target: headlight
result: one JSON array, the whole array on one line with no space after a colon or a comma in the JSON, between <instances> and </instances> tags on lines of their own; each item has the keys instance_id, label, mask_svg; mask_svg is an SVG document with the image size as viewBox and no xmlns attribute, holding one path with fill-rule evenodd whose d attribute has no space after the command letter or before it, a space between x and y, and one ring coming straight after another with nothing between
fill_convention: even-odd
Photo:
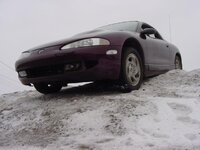
<instances>
[{"instance_id":1,"label":"headlight","mask_svg":"<svg viewBox=\"0 0 200 150\"><path fill-rule=\"evenodd\" d=\"M91 38L89 39L85 39L71 43L66 45L61 48L62 50L65 49L75 48L84 47L92 46L103 45L110 45L110 42L108 40L100 38Z\"/></svg>"}]
</instances>

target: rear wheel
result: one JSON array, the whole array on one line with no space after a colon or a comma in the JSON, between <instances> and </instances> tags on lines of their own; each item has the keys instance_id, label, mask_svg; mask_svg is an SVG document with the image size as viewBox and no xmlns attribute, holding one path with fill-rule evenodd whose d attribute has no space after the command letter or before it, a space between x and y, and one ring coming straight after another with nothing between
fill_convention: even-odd
<instances>
[{"instance_id":1,"label":"rear wheel","mask_svg":"<svg viewBox=\"0 0 200 150\"><path fill-rule=\"evenodd\" d=\"M132 92L130 91L139 89L143 79L143 68L141 58L138 52L133 48L127 47L129 48L125 48L124 55L123 53L122 60L121 76L122 80L122 91L125 92Z\"/></svg>"},{"instance_id":2,"label":"rear wheel","mask_svg":"<svg viewBox=\"0 0 200 150\"><path fill-rule=\"evenodd\" d=\"M35 89L39 92L45 94L55 93L60 91L62 87L62 84L58 83L38 83L34 84Z\"/></svg>"},{"instance_id":3,"label":"rear wheel","mask_svg":"<svg viewBox=\"0 0 200 150\"><path fill-rule=\"evenodd\" d=\"M175 62L175 69L182 69L182 65L181 58L177 55L176 54L175 60L174 64Z\"/></svg>"}]
</instances>

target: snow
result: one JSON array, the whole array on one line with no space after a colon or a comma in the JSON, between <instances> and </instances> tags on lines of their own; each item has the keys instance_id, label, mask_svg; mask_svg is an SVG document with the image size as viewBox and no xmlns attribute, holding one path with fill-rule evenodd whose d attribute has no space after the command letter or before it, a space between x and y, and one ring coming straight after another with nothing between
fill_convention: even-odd
<instances>
[{"instance_id":1,"label":"snow","mask_svg":"<svg viewBox=\"0 0 200 150\"><path fill-rule=\"evenodd\" d=\"M43 95L33 90L31 91L18 92L6 94L0 96L0 149L5 150L11 149L16 150L52 150L56 149L77 150L158 150L200 150L200 70L196 70L189 72L178 70L173 70L153 78L146 79L140 89L127 94L120 93L115 87L101 86L96 86L90 83L76 87L71 87L63 89L60 93L49 95Z\"/></svg>"}]
</instances>

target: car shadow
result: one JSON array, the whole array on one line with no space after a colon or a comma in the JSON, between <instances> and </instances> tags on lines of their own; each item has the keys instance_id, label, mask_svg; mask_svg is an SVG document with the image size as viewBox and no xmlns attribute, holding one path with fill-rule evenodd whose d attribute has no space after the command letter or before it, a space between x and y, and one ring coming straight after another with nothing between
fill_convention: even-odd
<instances>
[{"instance_id":1,"label":"car shadow","mask_svg":"<svg viewBox=\"0 0 200 150\"><path fill-rule=\"evenodd\" d=\"M58 93L54 93L56 94L65 96L70 95L77 95L75 96L79 95L92 96L109 95L121 94L120 87L115 85L104 83L89 83L87 84L75 87L70 87L64 88Z\"/></svg>"},{"instance_id":2,"label":"car shadow","mask_svg":"<svg viewBox=\"0 0 200 150\"><path fill-rule=\"evenodd\" d=\"M72 99L75 97L79 97L80 99L86 96L92 97L105 96L114 96L122 94L127 94L121 91L121 87L118 85L114 84L107 82L109 83L103 82L105 83L95 83L91 82L93 83L88 83L83 85L73 86L64 87L61 91L56 93L44 95L43 94L36 98L39 98L45 100L65 98L68 99ZM143 85L146 81L147 82L152 78L145 78L143 82Z\"/></svg>"}]
</instances>

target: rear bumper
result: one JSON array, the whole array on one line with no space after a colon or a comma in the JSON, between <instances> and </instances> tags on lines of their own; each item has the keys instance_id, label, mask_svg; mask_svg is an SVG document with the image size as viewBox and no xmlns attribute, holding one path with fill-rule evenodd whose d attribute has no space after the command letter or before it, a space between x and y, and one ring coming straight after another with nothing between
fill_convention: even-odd
<instances>
[{"instance_id":1,"label":"rear bumper","mask_svg":"<svg viewBox=\"0 0 200 150\"><path fill-rule=\"evenodd\" d=\"M92 47L72 49L65 51L57 50L47 51L40 54L37 53L33 54L26 58L21 59L16 62L16 69L19 73L19 71L24 71L28 72L28 77L19 77L21 83L27 85L32 83L45 82L55 82L70 83L90 81L101 80L115 80L119 78L120 70L120 65L121 59L120 52L121 46L96 46ZM77 70L67 71L64 69L65 65L72 63L79 63L80 67ZM106 50L113 50L113 49L118 51L118 54L114 55L106 55ZM36 70L34 75L30 73L32 69L37 70L39 68L40 71L44 71L38 75ZM58 71L51 71L52 66L55 69L59 68ZM40 68L50 68L46 70L46 71Z\"/></svg>"}]
</instances>

